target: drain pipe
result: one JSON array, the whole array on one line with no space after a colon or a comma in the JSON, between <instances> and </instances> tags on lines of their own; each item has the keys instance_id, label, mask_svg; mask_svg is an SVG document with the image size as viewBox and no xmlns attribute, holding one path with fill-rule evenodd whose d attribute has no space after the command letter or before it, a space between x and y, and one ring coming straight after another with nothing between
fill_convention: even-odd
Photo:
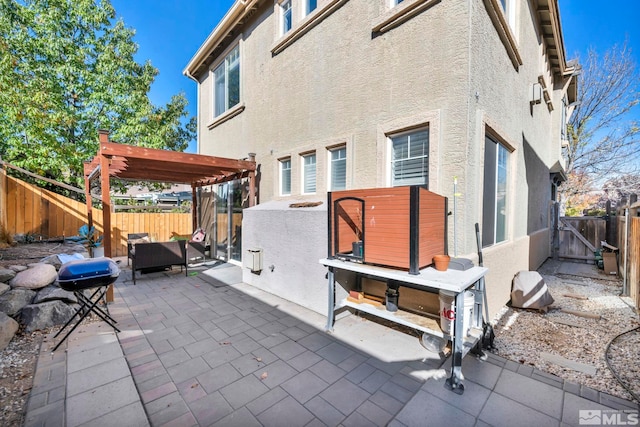
<instances>
[{"instance_id":1,"label":"drain pipe","mask_svg":"<svg viewBox=\"0 0 640 427\"><path fill-rule=\"evenodd\" d=\"M227 262L232 259L233 249L232 237L233 227L233 197L234 185L235 181L229 181L225 184L227 187L227 245Z\"/></svg>"},{"instance_id":2,"label":"drain pipe","mask_svg":"<svg viewBox=\"0 0 640 427\"><path fill-rule=\"evenodd\" d=\"M454 225L453 223L454 244L454 257L457 257L458 254L457 249L457 194L457 176L454 176L453 193L453 199L454 203L453 210L453 219Z\"/></svg>"},{"instance_id":3,"label":"drain pipe","mask_svg":"<svg viewBox=\"0 0 640 427\"><path fill-rule=\"evenodd\" d=\"M624 265L623 288L623 295L628 295L627 282L628 271L627 269L628 251L629 229L629 210L628 206L625 210L625 238L624 243L625 241L624 248Z\"/></svg>"}]
</instances>

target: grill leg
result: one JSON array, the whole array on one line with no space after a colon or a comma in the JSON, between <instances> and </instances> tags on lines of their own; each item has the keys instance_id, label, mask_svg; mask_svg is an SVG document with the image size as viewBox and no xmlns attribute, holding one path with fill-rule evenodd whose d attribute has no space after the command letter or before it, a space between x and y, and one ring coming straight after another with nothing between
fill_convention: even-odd
<instances>
[{"instance_id":1,"label":"grill leg","mask_svg":"<svg viewBox=\"0 0 640 427\"><path fill-rule=\"evenodd\" d=\"M80 316L83 312L87 306L85 301L86 297L79 292L74 292L74 293L81 303L79 307L74 314L65 324L54 336L54 339L63 332L66 328L73 320L76 316ZM93 299L100 291L100 287L93 292L93 293L89 299ZM83 298L80 298L79 295L82 295Z\"/></svg>"},{"instance_id":2,"label":"grill leg","mask_svg":"<svg viewBox=\"0 0 640 427\"><path fill-rule=\"evenodd\" d=\"M88 298L78 291L74 293L81 303L81 305L76 312L63 327L62 329L55 334L54 339L71 323L76 316L81 316L76 323L64 336L60 341L52 350L54 353L57 349L91 312L95 313L118 332L122 332L115 326L116 321L108 314L104 312L98 307L96 307L101 298L103 298L109 286L105 286L98 289ZM98 293L98 297L93 300Z\"/></svg>"}]
</instances>

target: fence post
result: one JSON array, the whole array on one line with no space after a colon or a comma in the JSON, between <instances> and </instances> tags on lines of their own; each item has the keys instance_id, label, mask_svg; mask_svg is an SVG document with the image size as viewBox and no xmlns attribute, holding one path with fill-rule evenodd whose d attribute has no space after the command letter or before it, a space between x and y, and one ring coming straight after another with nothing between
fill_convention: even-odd
<instances>
[{"instance_id":1,"label":"fence post","mask_svg":"<svg viewBox=\"0 0 640 427\"><path fill-rule=\"evenodd\" d=\"M6 187L6 170L1 158L0 156L0 219L0 227L5 230L7 230L7 210Z\"/></svg>"},{"instance_id":2,"label":"fence post","mask_svg":"<svg viewBox=\"0 0 640 427\"><path fill-rule=\"evenodd\" d=\"M559 218L560 214L559 210L559 202L552 202L551 206L552 226L553 227L552 234L552 256L554 260L559 260Z\"/></svg>"},{"instance_id":3,"label":"fence post","mask_svg":"<svg viewBox=\"0 0 640 427\"><path fill-rule=\"evenodd\" d=\"M637 212L637 208L633 208L633 213L631 207L637 200L637 194L630 194L628 203L625 209L625 220L624 257L624 267L623 288L622 295L629 295L628 277L629 259L630 261L629 252L630 224L630 220Z\"/></svg>"}]
</instances>

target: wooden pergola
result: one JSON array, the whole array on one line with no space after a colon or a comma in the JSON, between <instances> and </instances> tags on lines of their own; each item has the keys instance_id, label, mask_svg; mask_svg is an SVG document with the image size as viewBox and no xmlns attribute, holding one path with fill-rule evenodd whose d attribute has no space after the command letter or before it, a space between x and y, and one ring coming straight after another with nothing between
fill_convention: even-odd
<instances>
[{"instance_id":1,"label":"wooden pergola","mask_svg":"<svg viewBox=\"0 0 640 427\"><path fill-rule=\"evenodd\" d=\"M249 178L249 206L255 205L256 185L256 171L255 154L249 153L249 160L239 160L134 146L110 142L108 131L99 131L100 146L97 154L91 161L84 164L85 190L89 227L93 226L92 209L92 201L90 190L92 181L99 179L102 196L102 209L104 233L103 243L106 255L110 256L112 249L111 213L112 209L110 198L110 178L114 177L125 180L190 184L192 188L192 219L193 229L197 229L197 188L208 185L226 182L242 178Z\"/></svg>"}]
</instances>

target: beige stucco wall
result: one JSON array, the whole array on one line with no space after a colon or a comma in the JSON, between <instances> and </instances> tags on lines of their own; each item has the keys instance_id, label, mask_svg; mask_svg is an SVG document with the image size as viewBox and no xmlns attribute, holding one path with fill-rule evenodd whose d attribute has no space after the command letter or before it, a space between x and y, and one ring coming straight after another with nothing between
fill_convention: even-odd
<instances>
[{"instance_id":1,"label":"beige stucco wall","mask_svg":"<svg viewBox=\"0 0 640 427\"><path fill-rule=\"evenodd\" d=\"M545 104L529 105L531 88L541 74L551 89L562 85L552 78L535 25L535 19L526 0L517 1L518 24L513 32L523 63L516 71L482 1L440 1L390 31L372 36L372 26L386 10L388 2L380 0L349 0L301 37L276 55L270 50L279 40L273 2L266 1L235 39L241 43L241 113L212 128L212 77L209 72L199 76L199 147L202 154L241 158L254 151L259 165L260 203L282 199L278 194L278 159L292 157L292 196L283 200L326 200L327 147L347 144L347 188L389 186L388 133L430 123L430 190L449 197L453 209L453 180L457 177L459 195L456 201L456 236L450 219L449 251L453 253L454 237L459 256L474 257L476 250L474 223L482 221L483 143L487 129L513 150L509 162L508 241L486 250L485 266L491 269L488 279L492 310L508 301L512 278L518 271L530 268L530 261L537 264L548 255L548 201L550 197L549 168L560 156L559 126L560 94L552 94L555 110L550 113ZM274 238L282 243L277 256L298 258L302 263L317 263L317 251L292 251L298 236L277 234L264 224L279 217L259 211L245 218L243 235L251 235L244 247L268 246ZM300 154L317 151L317 194L300 196ZM271 291L284 293L293 283L268 275L245 275L248 282ZM323 242L327 229L318 224L316 242ZM295 221L296 215L287 213L287 221ZM297 220L302 224L306 218L301 214ZM306 285L317 290L319 283Z\"/></svg>"}]
</instances>

